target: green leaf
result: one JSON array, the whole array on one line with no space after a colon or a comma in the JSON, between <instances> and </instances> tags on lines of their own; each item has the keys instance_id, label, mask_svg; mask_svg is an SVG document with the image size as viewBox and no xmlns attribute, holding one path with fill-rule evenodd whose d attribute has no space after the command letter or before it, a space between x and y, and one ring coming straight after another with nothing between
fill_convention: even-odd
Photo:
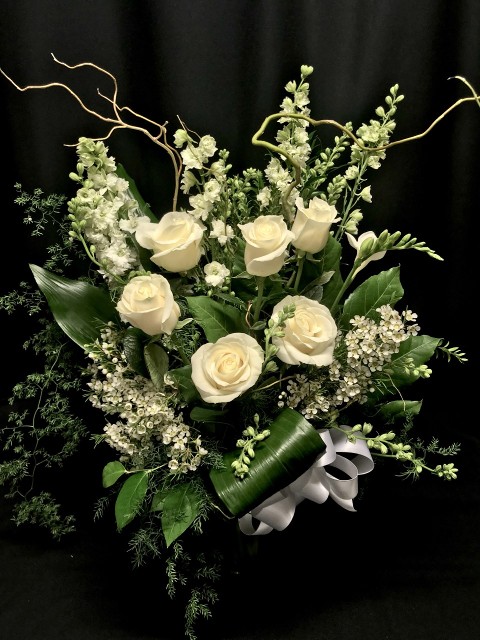
<instances>
[{"instance_id":1,"label":"green leaf","mask_svg":"<svg viewBox=\"0 0 480 640\"><path fill-rule=\"evenodd\" d=\"M438 346L442 340L424 335L417 336L412 336L400 344L399 352L392 357L392 360L388 368L392 370L391 376L396 386L404 386L410 384L418 379L418 375L409 374L405 372L405 366L407 363L407 359L411 359L415 367L422 365L429 361Z\"/></svg>"},{"instance_id":2,"label":"green leaf","mask_svg":"<svg viewBox=\"0 0 480 640\"><path fill-rule=\"evenodd\" d=\"M333 272L331 278L324 284L321 303L330 308L336 298L338 293L343 285L343 280L340 273L341 244L331 236L330 236L321 256L319 272L322 274L326 272Z\"/></svg>"},{"instance_id":3,"label":"green leaf","mask_svg":"<svg viewBox=\"0 0 480 640\"><path fill-rule=\"evenodd\" d=\"M48 271L36 265L29 264L33 274L39 288L45 296L56 322L67 335L71 339L82 348L99 338L104 325L110 321L118 322L119 316L109 295L103 290L85 282L71 280Z\"/></svg>"},{"instance_id":4,"label":"green leaf","mask_svg":"<svg viewBox=\"0 0 480 640\"><path fill-rule=\"evenodd\" d=\"M397 419L404 418L408 415L418 415L421 409L422 401L394 400L383 405L377 415L382 418L388 423L390 423Z\"/></svg>"},{"instance_id":5,"label":"green leaf","mask_svg":"<svg viewBox=\"0 0 480 640\"><path fill-rule=\"evenodd\" d=\"M245 514L271 495L287 486L295 480L311 466L319 454L325 449L325 445L319 434L309 422L299 413L289 408L281 412L270 425L261 425L270 429L270 436L258 444L255 449L255 457L252 461L248 475L241 479L234 475L231 464L239 456L239 449L226 453L223 458L225 468L211 470L210 478L219 497L234 516L239 516Z\"/></svg>"},{"instance_id":6,"label":"green leaf","mask_svg":"<svg viewBox=\"0 0 480 640\"><path fill-rule=\"evenodd\" d=\"M130 327L126 330L123 342L123 347L126 358L129 365L136 373L145 377L149 377L149 372L145 363L144 349L147 339L144 333L139 329L134 327Z\"/></svg>"},{"instance_id":7,"label":"green leaf","mask_svg":"<svg viewBox=\"0 0 480 640\"><path fill-rule=\"evenodd\" d=\"M142 215L147 216L153 222L158 222L158 219L152 211L139 192L137 187L135 181L130 177L122 164L117 164L116 172L119 177L125 179L129 184L129 188L127 191L128 196L133 199L138 203L139 209Z\"/></svg>"},{"instance_id":8,"label":"green leaf","mask_svg":"<svg viewBox=\"0 0 480 640\"><path fill-rule=\"evenodd\" d=\"M117 527L119 531L132 521L137 513L145 497L148 486L148 475L146 471L141 471L134 474L127 479L123 485L117 497L115 505L115 515Z\"/></svg>"},{"instance_id":9,"label":"green leaf","mask_svg":"<svg viewBox=\"0 0 480 640\"><path fill-rule=\"evenodd\" d=\"M118 479L120 477L126 473L126 470L123 464L117 461L114 461L107 464L104 468L102 474L102 484L105 489L113 485Z\"/></svg>"},{"instance_id":10,"label":"green leaf","mask_svg":"<svg viewBox=\"0 0 480 640\"><path fill-rule=\"evenodd\" d=\"M217 410L201 407L195 406L190 413L190 420L203 423L218 422L227 415L228 411Z\"/></svg>"},{"instance_id":11,"label":"green leaf","mask_svg":"<svg viewBox=\"0 0 480 640\"><path fill-rule=\"evenodd\" d=\"M377 308L383 305L389 305L394 306L396 302L402 298L404 292L399 280L399 267L395 267L369 278L365 281L349 296L344 305L340 323L341 328L346 330L350 328L349 322L355 315L364 316L371 319L378 318Z\"/></svg>"},{"instance_id":12,"label":"green leaf","mask_svg":"<svg viewBox=\"0 0 480 640\"><path fill-rule=\"evenodd\" d=\"M411 359L415 367L425 364L433 355L441 340L436 338L424 335L412 336L400 344L399 352L393 356L390 364L384 367L389 378L381 378L384 385L383 389L378 389L369 395L368 401L370 405L374 404L379 400L387 393L397 393L399 388L412 384L420 377L405 370L409 359Z\"/></svg>"},{"instance_id":13,"label":"green leaf","mask_svg":"<svg viewBox=\"0 0 480 640\"><path fill-rule=\"evenodd\" d=\"M237 332L245 332L247 328L244 322L242 314L238 309L216 301L207 296L198 296L196 297L187 297L186 301L191 314L202 328L208 341L215 342L220 338L229 334Z\"/></svg>"},{"instance_id":14,"label":"green leaf","mask_svg":"<svg viewBox=\"0 0 480 640\"><path fill-rule=\"evenodd\" d=\"M151 342L146 345L144 350L145 358L145 362L152 380L157 389L162 389L164 386L164 376L168 369L169 360L168 355L162 347L155 343Z\"/></svg>"},{"instance_id":15,"label":"green leaf","mask_svg":"<svg viewBox=\"0 0 480 640\"><path fill-rule=\"evenodd\" d=\"M166 492L163 501L162 514L161 518L162 528L167 547L169 547L193 522L199 513L200 505L200 500L198 494L194 491L188 482L183 484L174 486Z\"/></svg>"},{"instance_id":16,"label":"green leaf","mask_svg":"<svg viewBox=\"0 0 480 640\"><path fill-rule=\"evenodd\" d=\"M201 399L200 395L193 382L191 377L192 369L191 365L186 365L186 366L173 369L168 374L176 381L179 393L187 404Z\"/></svg>"}]
</instances>

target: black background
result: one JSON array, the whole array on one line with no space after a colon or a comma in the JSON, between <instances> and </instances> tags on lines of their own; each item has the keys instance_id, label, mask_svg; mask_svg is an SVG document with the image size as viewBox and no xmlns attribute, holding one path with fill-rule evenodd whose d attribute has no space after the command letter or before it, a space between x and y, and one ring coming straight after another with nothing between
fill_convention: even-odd
<instances>
[{"instance_id":1,"label":"black background","mask_svg":"<svg viewBox=\"0 0 480 640\"><path fill-rule=\"evenodd\" d=\"M433 362L433 378L416 385L424 402L418 435L438 434L445 445L460 440L459 479L450 483L424 476L415 485L395 477L396 469L377 468L366 481L354 515L330 503L320 506L303 504L289 529L260 539L261 557L231 579L212 625L204 630L204 638L223 640L362 640L366 638L389 640L469 640L478 637L480 593L478 462L480 458L476 401L478 394L478 247L480 110L471 102L451 112L425 139L391 149L379 172L371 175L373 200L364 229L403 231L423 240L446 260L439 263L418 252L396 253L409 306L418 313L423 333L448 339L470 356L467 364ZM453 75L464 76L480 91L480 4L475 0L450 0L144 1L49 1L3 0L0 7L0 67L20 85L68 81L90 105L105 109L95 90L110 91L108 81L90 68L71 72L54 63L50 53L69 64L91 61L112 73L119 81L119 102L159 122L169 121L173 133L179 116L194 131L215 136L219 147L229 148L235 171L250 165L263 166L263 155L248 141L267 115L277 110L287 81L297 78L301 63L316 68L310 80L312 116L360 123L369 119L395 82L406 97L398 112L395 139L420 133L445 109L469 92ZM58 545L39 532L18 529L11 523L8 504L1 500L0 547L0 639L170 640L182 637L180 612L163 594L161 568L133 571L122 540L109 524L92 523L91 504L100 494L98 466L67 471L63 494L79 514L79 532ZM5 293L29 276L28 263L45 260L41 243L34 243L21 221L23 211L13 204L15 184L74 196L75 186L68 177L76 162L73 145L80 136L103 136L107 127L82 111L72 97L59 88L21 93L0 76L2 141L1 181L3 264L0 292ZM172 185L170 168L153 145L132 132L119 132L108 143L111 152L135 179L141 193L158 213L168 209ZM1 400L5 406L12 384L30 368L21 346L25 331L33 330L26 319L3 316L2 331Z\"/></svg>"}]
</instances>

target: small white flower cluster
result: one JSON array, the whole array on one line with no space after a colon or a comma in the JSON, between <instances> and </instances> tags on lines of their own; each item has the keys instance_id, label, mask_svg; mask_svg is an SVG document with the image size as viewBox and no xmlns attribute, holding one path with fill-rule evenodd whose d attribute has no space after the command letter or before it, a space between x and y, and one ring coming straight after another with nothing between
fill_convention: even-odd
<instances>
[{"instance_id":1,"label":"small white flower cluster","mask_svg":"<svg viewBox=\"0 0 480 640\"><path fill-rule=\"evenodd\" d=\"M308 419L314 419L318 413L327 413L331 408L354 402L365 403L368 391L374 392L372 376L382 372L399 350L400 344L411 336L416 336L421 328L416 324L417 315L408 310L400 313L387 304L375 309L380 317L379 321L356 315L350 322L353 328L345 334L338 332L337 339L336 357L328 369L328 376L323 374L311 379L304 375L299 375L289 381L286 390L279 395L279 407L287 406L298 409ZM341 356L339 352L343 350L342 346L346 348L346 355Z\"/></svg>"},{"instance_id":2,"label":"small white flower cluster","mask_svg":"<svg viewBox=\"0 0 480 640\"><path fill-rule=\"evenodd\" d=\"M107 415L118 415L119 419L115 422L107 424L104 429L107 443L122 454L122 460L127 460L135 466L142 467L145 459L154 444L160 442L167 447L168 466L171 471L184 473L196 470L207 452L202 446L200 437L194 437L180 416L176 415L172 405L172 396L157 390L151 380L135 374L130 370L124 354L118 347L116 336L111 327L106 327L101 336L101 340L91 350L87 356L94 362L87 368L92 380L87 384L91 390L89 399L93 406L100 409Z\"/></svg>"},{"instance_id":3,"label":"small white flower cluster","mask_svg":"<svg viewBox=\"0 0 480 640\"><path fill-rule=\"evenodd\" d=\"M88 242L95 247L95 254L97 261L106 267L100 271L108 280L113 276L121 276L139 266L137 252L127 239L134 230L141 215L136 201L130 196L128 182L117 175L114 158L108 156L108 149L103 142L80 138L77 150L79 161L77 165L77 173L71 173L70 177L82 185L77 192L76 196L68 202L68 210L75 218Z\"/></svg>"}]
</instances>

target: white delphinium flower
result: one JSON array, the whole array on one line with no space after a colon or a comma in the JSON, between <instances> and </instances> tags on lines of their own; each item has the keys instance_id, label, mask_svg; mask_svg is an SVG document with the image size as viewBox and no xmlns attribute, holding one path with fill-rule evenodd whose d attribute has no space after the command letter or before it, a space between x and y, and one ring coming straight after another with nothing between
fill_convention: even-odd
<instances>
[{"instance_id":1,"label":"white delphinium flower","mask_svg":"<svg viewBox=\"0 0 480 640\"><path fill-rule=\"evenodd\" d=\"M212 261L212 262L204 266L205 278L206 283L214 287L220 287L224 284L225 280L230 274L230 270L224 265L216 261Z\"/></svg>"},{"instance_id":2,"label":"white delphinium flower","mask_svg":"<svg viewBox=\"0 0 480 640\"><path fill-rule=\"evenodd\" d=\"M233 228L222 220L212 220L212 227L211 231L209 235L210 238L216 238L220 245L224 246L227 242L235 236Z\"/></svg>"},{"instance_id":3,"label":"white delphinium flower","mask_svg":"<svg viewBox=\"0 0 480 640\"><path fill-rule=\"evenodd\" d=\"M213 203L206 199L205 195L203 193L199 193L189 198L189 203L192 208L188 211L196 220L200 220L200 219L204 221L208 218L209 214L213 207Z\"/></svg>"},{"instance_id":4,"label":"white delphinium flower","mask_svg":"<svg viewBox=\"0 0 480 640\"><path fill-rule=\"evenodd\" d=\"M268 187L263 187L258 193L256 197L257 200L260 204L260 210L262 210L267 207L271 200L271 189Z\"/></svg>"},{"instance_id":5,"label":"white delphinium flower","mask_svg":"<svg viewBox=\"0 0 480 640\"><path fill-rule=\"evenodd\" d=\"M186 194L190 193L190 189L198 184L198 181L193 172L189 170L184 170L181 181L181 191Z\"/></svg>"},{"instance_id":6,"label":"white delphinium flower","mask_svg":"<svg viewBox=\"0 0 480 640\"><path fill-rule=\"evenodd\" d=\"M99 270L108 280L115 276L120 276L140 266L136 250L129 241L130 232L136 225L135 219L143 216L138 207L138 203L129 196L128 182L117 175L114 158L107 156L108 148L102 143L85 138L81 138L77 146L77 154L80 161L77 166L79 174L71 174L71 177L82 184L77 193L68 203L69 212L75 216L76 221L83 223L82 231L88 243L95 246L96 258L104 267ZM87 171L87 178L82 177L82 169Z\"/></svg>"},{"instance_id":7,"label":"white delphinium flower","mask_svg":"<svg viewBox=\"0 0 480 640\"><path fill-rule=\"evenodd\" d=\"M265 174L270 184L274 186L282 193L288 188L293 179L288 170L283 166L278 158L272 158L269 162L265 170Z\"/></svg>"}]
</instances>

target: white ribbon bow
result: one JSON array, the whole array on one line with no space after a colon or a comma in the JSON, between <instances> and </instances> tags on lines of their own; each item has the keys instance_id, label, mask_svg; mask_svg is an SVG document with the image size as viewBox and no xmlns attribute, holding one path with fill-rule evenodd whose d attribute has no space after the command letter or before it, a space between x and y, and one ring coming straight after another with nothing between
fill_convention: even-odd
<instances>
[{"instance_id":1,"label":"white ribbon bow","mask_svg":"<svg viewBox=\"0 0 480 640\"><path fill-rule=\"evenodd\" d=\"M326 446L324 453L314 462L310 468L284 489L275 493L250 512L239 518L239 528L245 535L265 535L274 530L282 531L292 522L297 505L307 498L321 505L330 497L346 510L355 511L353 500L358 492L358 476L369 473L375 467L366 441L358 439L354 442L350 442L344 433L335 429L318 431ZM329 473L326 467L338 469L346 475L348 479L340 479ZM353 454L351 458L343 457L341 453ZM343 430L350 430L350 427L342 426ZM254 525L254 519L259 522Z\"/></svg>"}]
</instances>

